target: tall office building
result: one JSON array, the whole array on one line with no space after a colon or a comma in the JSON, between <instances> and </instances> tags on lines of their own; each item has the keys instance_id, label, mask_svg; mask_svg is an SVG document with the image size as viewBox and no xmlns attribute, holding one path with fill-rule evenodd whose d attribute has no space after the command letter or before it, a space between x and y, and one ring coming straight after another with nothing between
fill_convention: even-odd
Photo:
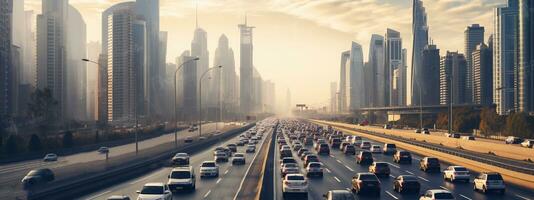
<instances>
[{"instance_id":1,"label":"tall office building","mask_svg":"<svg viewBox=\"0 0 534 200\"><path fill-rule=\"evenodd\" d=\"M363 107L365 88L364 90L363 54L362 46L356 42L352 42L351 47L350 53L349 85L350 85L349 92L350 92L349 97L350 101L349 102L349 111L351 111Z\"/></svg>"},{"instance_id":2,"label":"tall office building","mask_svg":"<svg viewBox=\"0 0 534 200\"><path fill-rule=\"evenodd\" d=\"M337 88L337 82L331 82L330 85L330 112L333 113L337 113L337 93L338 95Z\"/></svg>"},{"instance_id":3,"label":"tall office building","mask_svg":"<svg viewBox=\"0 0 534 200\"><path fill-rule=\"evenodd\" d=\"M98 120L98 101L100 88L99 87L99 80L98 65L92 64L88 64L87 67L87 104L88 116L90 120ZM94 61L98 61L101 53L101 46L102 46L100 42L90 42L86 44L87 48L87 59Z\"/></svg>"},{"instance_id":4,"label":"tall office building","mask_svg":"<svg viewBox=\"0 0 534 200\"><path fill-rule=\"evenodd\" d=\"M253 70L253 86L252 105L252 112L255 113L261 113L263 110L262 91L263 87L263 79L261 75L257 70L258 69L254 67Z\"/></svg>"},{"instance_id":5,"label":"tall office building","mask_svg":"<svg viewBox=\"0 0 534 200\"><path fill-rule=\"evenodd\" d=\"M464 51L467 63L466 93L466 102L473 102L474 84L473 80L474 78L473 74L472 53L476 48L476 46L484 42L484 34L485 30L484 27L477 24L473 24L470 26L468 26L464 32L465 39L464 43L465 51Z\"/></svg>"},{"instance_id":6,"label":"tall office building","mask_svg":"<svg viewBox=\"0 0 534 200\"><path fill-rule=\"evenodd\" d=\"M12 70L14 69L11 64L12 32L12 20L13 0L0 0L0 91L2 91L0 94L0 117L4 118L3 117L9 114L9 109L12 103L10 97L13 95L10 95L13 82L11 74Z\"/></svg>"},{"instance_id":7,"label":"tall office building","mask_svg":"<svg viewBox=\"0 0 534 200\"><path fill-rule=\"evenodd\" d=\"M406 106L407 104L408 93L407 92L407 73L408 75L407 68L408 70L407 62L408 60L407 55L408 51L405 47L403 50L402 48L402 68L399 73L400 73L400 83L397 88L398 102L400 106Z\"/></svg>"},{"instance_id":8,"label":"tall office building","mask_svg":"<svg viewBox=\"0 0 534 200\"><path fill-rule=\"evenodd\" d=\"M25 12L25 38L24 45L23 50L24 48L23 54L24 66L20 73L22 73L21 78L21 84L30 84L34 89L36 85L36 64L37 66L36 59L36 41L35 18L34 11L30 10Z\"/></svg>"},{"instance_id":9,"label":"tall office building","mask_svg":"<svg viewBox=\"0 0 534 200\"><path fill-rule=\"evenodd\" d=\"M67 31L66 37L67 39L66 48L67 56L66 60L67 64L66 73L66 92L67 118L70 119L80 121L85 121L88 119L87 114L87 77L86 79L87 71L87 63L80 60L87 58L86 40L87 42L86 33L86 24L80 12L75 8L69 5L68 8L68 14L66 31Z\"/></svg>"},{"instance_id":10,"label":"tall office building","mask_svg":"<svg viewBox=\"0 0 534 200\"><path fill-rule=\"evenodd\" d=\"M203 108L208 108L204 105L207 105L208 96L209 92L208 87L209 82L208 76L205 76L203 80L200 80L200 76L206 71L208 70L209 66L209 53L207 47L207 32L201 28L199 28L197 22L197 26L194 33L194 37L191 46L191 56L200 58L197 62L197 80L202 81L202 85L206 87L202 89L202 94L197 94L202 95L202 99L206 99L207 100L202 102Z\"/></svg>"},{"instance_id":11,"label":"tall office building","mask_svg":"<svg viewBox=\"0 0 534 200\"><path fill-rule=\"evenodd\" d=\"M496 7L493 11L493 25L494 29L493 42L493 100L496 105L496 109L497 113L502 115L514 110L516 91L515 77L518 66L516 60L518 56L517 51L517 46L516 39L520 36L517 29L518 23L518 0L508 0L507 6Z\"/></svg>"},{"instance_id":12,"label":"tall office building","mask_svg":"<svg viewBox=\"0 0 534 200\"><path fill-rule=\"evenodd\" d=\"M251 113L253 108L253 104L252 104L254 88L253 87L253 34L252 32L255 27L250 26L247 24L247 20L245 17L245 24L239 24L238 27L240 31L240 110L243 115L247 115Z\"/></svg>"},{"instance_id":13,"label":"tall office building","mask_svg":"<svg viewBox=\"0 0 534 200\"><path fill-rule=\"evenodd\" d=\"M233 50L229 46L229 42L227 37L224 34L220 36L218 46L215 52L214 62L214 66L223 66L221 74L221 79L220 83L221 87L221 93L222 109L224 113L228 113L237 111L238 99L236 88L237 87L235 65L234 54Z\"/></svg>"},{"instance_id":14,"label":"tall office building","mask_svg":"<svg viewBox=\"0 0 534 200\"><path fill-rule=\"evenodd\" d=\"M452 104L463 104L467 103L467 89L466 85L467 75L467 62L464 55L457 52L447 52L446 56L442 57L440 65L440 104L449 104L452 100Z\"/></svg>"},{"instance_id":15,"label":"tall office building","mask_svg":"<svg viewBox=\"0 0 534 200\"><path fill-rule=\"evenodd\" d=\"M103 12L102 18L104 29L102 30L103 44L102 50L106 53L107 81L107 121L114 123L135 123L134 119L143 111L138 109L141 100L136 98L146 90L139 89L140 83L136 79L143 76L144 62L144 58L139 58L146 55L142 47L147 43L146 22L135 12L135 2L126 2L114 5Z\"/></svg>"},{"instance_id":16,"label":"tall office building","mask_svg":"<svg viewBox=\"0 0 534 200\"><path fill-rule=\"evenodd\" d=\"M493 104L493 87L492 83L493 79L493 72L492 55L492 51L486 44L480 43L472 53L473 79L473 95L474 99L473 103L477 104L486 105L488 106Z\"/></svg>"},{"instance_id":17,"label":"tall office building","mask_svg":"<svg viewBox=\"0 0 534 200\"><path fill-rule=\"evenodd\" d=\"M67 75L67 35L68 0L42 0L42 10L41 14L37 16L37 88L42 89L48 88L52 91L52 96L57 102L56 113L60 122L66 121Z\"/></svg>"},{"instance_id":18,"label":"tall office building","mask_svg":"<svg viewBox=\"0 0 534 200\"><path fill-rule=\"evenodd\" d=\"M182 106L180 110L182 115L181 118L187 121L193 121L197 120L198 112L198 95L197 66L197 62L187 62L188 61L195 58L191 56L189 51L185 51L177 60L177 63L186 63L182 68L181 74L183 82L182 83Z\"/></svg>"},{"instance_id":19,"label":"tall office building","mask_svg":"<svg viewBox=\"0 0 534 200\"><path fill-rule=\"evenodd\" d=\"M518 45L519 60L518 85L518 110L524 112L534 112L534 2L531 0L519 0L519 41Z\"/></svg>"},{"instance_id":20,"label":"tall office building","mask_svg":"<svg viewBox=\"0 0 534 200\"><path fill-rule=\"evenodd\" d=\"M263 82L262 97L264 105L264 112L267 113L274 113L275 111L276 104L275 103L275 83L270 80L267 80Z\"/></svg>"},{"instance_id":21,"label":"tall office building","mask_svg":"<svg viewBox=\"0 0 534 200\"><path fill-rule=\"evenodd\" d=\"M419 83L422 79L426 79L425 75L423 72L424 65L422 65L422 53L424 49L428 44L429 36L429 28L427 24L427 14L421 0L413 0L412 26L413 38L412 54L411 85L410 83L411 91L411 105L420 105L421 94L419 92Z\"/></svg>"},{"instance_id":22,"label":"tall office building","mask_svg":"<svg viewBox=\"0 0 534 200\"><path fill-rule=\"evenodd\" d=\"M418 96L421 98L419 102L426 106L431 105L438 105L440 102L440 51L436 45L431 44L426 46L422 53L422 61L421 63L423 67L420 71L424 75L422 79L416 81L420 87L416 88L417 92L420 92L421 96Z\"/></svg>"},{"instance_id":23,"label":"tall office building","mask_svg":"<svg viewBox=\"0 0 534 200\"><path fill-rule=\"evenodd\" d=\"M339 99L338 108L339 112L343 113L348 111L348 107L350 99L350 95L349 91L350 87L350 58L351 52L349 51L344 51L346 52L342 52L341 56L340 73L339 94Z\"/></svg>"},{"instance_id":24,"label":"tall office building","mask_svg":"<svg viewBox=\"0 0 534 200\"><path fill-rule=\"evenodd\" d=\"M374 94L375 90L374 92L373 82L374 78L373 74L375 74L373 69L370 68L368 62L364 62L364 67L363 71L364 75L363 81L364 80L364 91L365 96L363 104L364 104L364 107L370 107L372 106L371 102L373 102L374 98L373 92Z\"/></svg>"},{"instance_id":25,"label":"tall office building","mask_svg":"<svg viewBox=\"0 0 534 200\"><path fill-rule=\"evenodd\" d=\"M403 77L404 68L403 57L402 40L399 32L388 28L386 32L385 39L386 39L385 46L385 65L386 69L385 73L386 89L386 93L389 98L388 100L389 104L387 105L396 106L403 105L403 101L402 103L399 96L403 94L403 89L402 84L398 85L393 80L394 74L393 72L398 69L397 76L397 81L400 83L404 82ZM394 83L397 87L393 88Z\"/></svg>"},{"instance_id":26,"label":"tall office building","mask_svg":"<svg viewBox=\"0 0 534 200\"><path fill-rule=\"evenodd\" d=\"M374 72L371 76L373 77L372 83L374 83L368 87L373 87L374 91L371 95L374 95L374 99L371 103L371 107L381 107L386 106L389 99L386 91L387 89L387 70L385 64L385 58L384 51L385 53L384 44L384 37L380 35L374 34L371 37L369 54L368 61L370 69Z\"/></svg>"}]
</instances>

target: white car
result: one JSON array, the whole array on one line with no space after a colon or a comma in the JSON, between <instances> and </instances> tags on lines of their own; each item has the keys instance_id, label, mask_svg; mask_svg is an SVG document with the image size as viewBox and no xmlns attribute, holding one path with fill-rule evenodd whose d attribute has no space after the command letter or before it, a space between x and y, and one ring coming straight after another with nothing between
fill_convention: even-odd
<instances>
[{"instance_id":1,"label":"white car","mask_svg":"<svg viewBox=\"0 0 534 200\"><path fill-rule=\"evenodd\" d=\"M474 179L474 185L473 189L475 190L479 190L485 193L489 191L499 191L501 194L505 192L506 187L504 181L502 177L499 173L493 172L489 172L487 173L483 173Z\"/></svg>"},{"instance_id":2,"label":"white car","mask_svg":"<svg viewBox=\"0 0 534 200\"><path fill-rule=\"evenodd\" d=\"M290 146L286 145L282 145L280 148L280 151L287 150L291 150Z\"/></svg>"},{"instance_id":3,"label":"white car","mask_svg":"<svg viewBox=\"0 0 534 200\"><path fill-rule=\"evenodd\" d=\"M107 147L100 147L97 151L97 152L102 153L109 153L109 148Z\"/></svg>"},{"instance_id":4,"label":"white car","mask_svg":"<svg viewBox=\"0 0 534 200\"><path fill-rule=\"evenodd\" d=\"M57 155L53 153L49 153L48 155L47 153L43 159L43 161L47 162L56 161L57 161L58 157Z\"/></svg>"},{"instance_id":5,"label":"white car","mask_svg":"<svg viewBox=\"0 0 534 200\"><path fill-rule=\"evenodd\" d=\"M240 153L236 153L232 158L232 165L244 165L246 161L245 158L244 154Z\"/></svg>"},{"instance_id":6,"label":"white car","mask_svg":"<svg viewBox=\"0 0 534 200\"><path fill-rule=\"evenodd\" d=\"M218 177L219 175L219 166L213 161L204 161L200 166L200 174L201 178L204 177Z\"/></svg>"},{"instance_id":7,"label":"white car","mask_svg":"<svg viewBox=\"0 0 534 200\"><path fill-rule=\"evenodd\" d=\"M246 153L254 153L256 149L256 146L252 144L249 144L248 146L247 144Z\"/></svg>"},{"instance_id":8,"label":"white car","mask_svg":"<svg viewBox=\"0 0 534 200\"><path fill-rule=\"evenodd\" d=\"M170 190L174 192L175 191L187 189L191 190L195 190L196 183L196 179L195 175L194 170L191 166L187 167L178 167L173 169L169 175L167 185L168 185Z\"/></svg>"},{"instance_id":9,"label":"white car","mask_svg":"<svg viewBox=\"0 0 534 200\"><path fill-rule=\"evenodd\" d=\"M172 198L172 194L167 185L163 183L148 183L143 186L142 190L138 191L137 190L138 195L137 200L171 200Z\"/></svg>"},{"instance_id":10,"label":"white car","mask_svg":"<svg viewBox=\"0 0 534 200\"><path fill-rule=\"evenodd\" d=\"M461 166L449 166L448 168L443 171L444 175L444 179L452 182L458 180L463 180L467 182L469 182L470 178L470 173L465 167Z\"/></svg>"},{"instance_id":11,"label":"white car","mask_svg":"<svg viewBox=\"0 0 534 200\"><path fill-rule=\"evenodd\" d=\"M281 171L282 177L283 177L288 174L294 174L299 173L300 168L299 167L297 163L286 163L282 165Z\"/></svg>"},{"instance_id":12,"label":"white car","mask_svg":"<svg viewBox=\"0 0 534 200\"><path fill-rule=\"evenodd\" d=\"M363 149L370 149L371 147L371 143L367 141L362 141L360 145L360 148Z\"/></svg>"},{"instance_id":13,"label":"white car","mask_svg":"<svg viewBox=\"0 0 534 200\"><path fill-rule=\"evenodd\" d=\"M426 194L421 195L420 200L453 200L455 199L453 195L449 191L440 189L434 189L432 190L428 190L424 193Z\"/></svg>"},{"instance_id":14,"label":"white car","mask_svg":"<svg viewBox=\"0 0 534 200\"><path fill-rule=\"evenodd\" d=\"M521 144L522 147L531 148L533 148L534 144L534 140L524 140Z\"/></svg>"},{"instance_id":15,"label":"white car","mask_svg":"<svg viewBox=\"0 0 534 200\"><path fill-rule=\"evenodd\" d=\"M308 177L312 176L316 176L323 177L323 170L322 163L320 162L311 162L307 165L306 170L306 176Z\"/></svg>"},{"instance_id":16,"label":"white car","mask_svg":"<svg viewBox=\"0 0 534 200\"><path fill-rule=\"evenodd\" d=\"M381 153L382 151L382 150L381 146L377 145L372 145L370 149L370 152L375 153Z\"/></svg>"},{"instance_id":17,"label":"white car","mask_svg":"<svg viewBox=\"0 0 534 200\"><path fill-rule=\"evenodd\" d=\"M300 193L307 194L308 190L308 184L306 179L304 175L300 174L288 174L284 177L283 182L283 186L282 191L284 194L291 193Z\"/></svg>"},{"instance_id":18,"label":"white car","mask_svg":"<svg viewBox=\"0 0 534 200\"><path fill-rule=\"evenodd\" d=\"M216 152L215 153L214 158L215 162L228 162L229 158L228 159L228 154L223 151L218 151Z\"/></svg>"}]
</instances>

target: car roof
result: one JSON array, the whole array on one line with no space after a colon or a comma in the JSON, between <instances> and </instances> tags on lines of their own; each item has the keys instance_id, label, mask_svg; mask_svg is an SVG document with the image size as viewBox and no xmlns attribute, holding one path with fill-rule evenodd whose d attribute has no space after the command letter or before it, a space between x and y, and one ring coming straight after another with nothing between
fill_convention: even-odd
<instances>
[{"instance_id":1,"label":"car roof","mask_svg":"<svg viewBox=\"0 0 534 200\"><path fill-rule=\"evenodd\" d=\"M184 167L176 167L172 169L172 172L179 171L191 171L193 170L192 166L188 166Z\"/></svg>"},{"instance_id":2,"label":"car roof","mask_svg":"<svg viewBox=\"0 0 534 200\"><path fill-rule=\"evenodd\" d=\"M440 189L430 189L432 190L427 190L435 194L436 193L452 193L446 190Z\"/></svg>"},{"instance_id":3,"label":"car roof","mask_svg":"<svg viewBox=\"0 0 534 200\"><path fill-rule=\"evenodd\" d=\"M201 163L215 163L215 161L204 161Z\"/></svg>"},{"instance_id":4,"label":"car roof","mask_svg":"<svg viewBox=\"0 0 534 200\"><path fill-rule=\"evenodd\" d=\"M164 186L164 183L158 182L154 182L150 183L147 183L143 186Z\"/></svg>"}]
</instances>

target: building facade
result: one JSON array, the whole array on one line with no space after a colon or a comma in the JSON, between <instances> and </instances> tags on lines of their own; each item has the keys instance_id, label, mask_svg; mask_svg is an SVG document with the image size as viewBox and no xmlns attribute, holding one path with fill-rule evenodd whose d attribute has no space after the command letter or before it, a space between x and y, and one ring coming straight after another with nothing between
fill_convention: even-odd
<instances>
[{"instance_id":1,"label":"building facade","mask_svg":"<svg viewBox=\"0 0 534 200\"><path fill-rule=\"evenodd\" d=\"M465 50L464 52L466 57L467 65L467 78L466 83L467 91L466 102L473 102L474 86L474 73L472 61L472 53L476 50L476 46L484 42L484 36L485 28L477 24L472 24L474 25L468 26L464 32L465 39L464 44Z\"/></svg>"},{"instance_id":2,"label":"building facade","mask_svg":"<svg viewBox=\"0 0 534 200\"><path fill-rule=\"evenodd\" d=\"M348 107L350 99L349 91L350 89L350 58L351 52L349 51L344 51L346 52L342 52L341 56L340 67L340 73L339 92L339 96L338 111L342 113L347 112L348 112Z\"/></svg>"},{"instance_id":3,"label":"building facade","mask_svg":"<svg viewBox=\"0 0 534 200\"><path fill-rule=\"evenodd\" d=\"M389 100L387 93L388 91L386 86L387 85L387 78L388 76L387 71L385 64L385 56L384 37L380 35L373 34L371 38L369 51L368 64L373 74L371 74L372 78L372 85L368 85L368 87L373 87L374 91L371 95L374 95L374 100L370 102L370 107L382 107L387 106L387 100Z\"/></svg>"},{"instance_id":4,"label":"building facade","mask_svg":"<svg viewBox=\"0 0 534 200\"><path fill-rule=\"evenodd\" d=\"M242 115L249 115L253 110L253 94L254 90L253 77L253 72L254 68L253 61L253 32L252 32L255 27L249 26L246 19L244 24L239 24L238 26L240 33L240 111Z\"/></svg>"},{"instance_id":5,"label":"building facade","mask_svg":"<svg viewBox=\"0 0 534 200\"><path fill-rule=\"evenodd\" d=\"M13 77L9 75L13 69L11 62L12 40L11 42L12 34L12 20L13 0L0 0L0 91L2 91L0 94L0 117L6 116L10 113L9 108L12 108L11 104L13 103L10 98L13 95L9 94L12 92L10 89L13 83Z\"/></svg>"},{"instance_id":6,"label":"building facade","mask_svg":"<svg viewBox=\"0 0 534 200\"><path fill-rule=\"evenodd\" d=\"M421 79L414 81L421 84L416 84L420 87L414 89L418 91L421 95L419 97L418 102L422 102L418 105L438 105L440 101L440 51L436 45L427 45L422 53L422 60L421 64L424 66L421 70Z\"/></svg>"},{"instance_id":7,"label":"building facade","mask_svg":"<svg viewBox=\"0 0 534 200\"><path fill-rule=\"evenodd\" d=\"M473 95L474 99L473 103L478 104L485 105L489 106L493 104L493 84L492 86L493 77L492 50L486 45L482 43L478 45L472 54L473 78Z\"/></svg>"},{"instance_id":8,"label":"building facade","mask_svg":"<svg viewBox=\"0 0 534 200\"><path fill-rule=\"evenodd\" d=\"M226 116L232 113L234 114L238 109L238 97L236 89L238 84L236 75L235 66L234 52L229 46L229 41L226 35L220 35L218 46L215 51L214 62L214 66L223 66L221 73L221 78L220 83L221 87L221 91L222 111Z\"/></svg>"},{"instance_id":9,"label":"building facade","mask_svg":"<svg viewBox=\"0 0 534 200\"><path fill-rule=\"evenodd\" d=\"M364 97L365 92L364 88L363 65L363 50L361 45L353 41L351 45L349 68L349 86L350 84L349 93L350 91L349 97L350 101L349 102L349 111L351 111L363 107Z\"/></svg>"},{"instance_id":10,"label":"building facade","mask_svg":"<svg viewBox=\"0 0 534 200\"><path fill-rule=\"evenodd\" d=\"M399 99L403 98L398 95L403 96L404 90L403 84L397 84L392 80L395 76L394 71L398 69L397 76L397 81L400 83L404 82L403 77L404 68L403 57L402 40L399 32L388 28L385 37L386 41L385 46L385 61L386 71L385 75L386 89L386 93L389 98L388 101L390 106L398 106L403 105L403 102ZM392 86L395 85L395 87Z\"/></svg>"},{"instance_id":11,"label":"building facade","mask_svg":"<svg viewBox=\"0 0 534 200\"><path fill-rule=\"evenodd\" d=\"M518 110L522 112L534 112L534 37L534 2L530 0L519 0L519 41L518 45L519 60L518 85Z\"/></svg>"},{"instance_id":12,"label":"building facade","mask_svg":"<svg viewBox=\"0 0 534 200\"><path fill-rule=\"evenodd\" d=\"M421 95L418 88L420 88L419 84L420 80L424 78L422 59L422 53L425 48L428 44L429 36L429 28L427 24L427 14L421 0L413 0L412 26L413 38L412 53L411 84L410 83L411 91L411 105L420 105Z\"/></svg>"},{"instance_id":13,"label":"building facade","mask_svg":"<svg viewBox=\"0 0 534 200\"><path fill-rule=\"evenodd\" d=\"M460 53L456 52L447 52L445 56L441 58L440 69L440 104L448 104L451 102L456 105L468 103L467 100L467 89L466 85L467 75L467 62L464 55Z\"/></svg>"}]
</instances>

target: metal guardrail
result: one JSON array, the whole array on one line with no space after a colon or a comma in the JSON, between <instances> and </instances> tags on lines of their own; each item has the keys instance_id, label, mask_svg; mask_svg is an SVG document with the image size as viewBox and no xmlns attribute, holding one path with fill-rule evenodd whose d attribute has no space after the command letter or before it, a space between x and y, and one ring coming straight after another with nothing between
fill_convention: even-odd
<instances>
[{"instance_id":1,"label":"metal guardrail","mask_svg":"<svg viewBox=\"0 0 534 200\"><path fill-rule=\"evenodd\" d=\"M96 184L103 180L110 181L117 180L118 176L124 174L129 174L137 172L150 170L151 166L169 159L177 152L187 151L191 151L197 148L204 148L209 144L214 144L219 141L229 138L248 129L256 125L252 123L244 127L226 132L217 137L211 137L201 142L191 144L175 150L154 157L146 160L140 161L121 167L104 171L95 175L76 180L64 182L65 183L55 183L55 185L36 192L31 192L28 196L28 200L39 199L39 200L54 199L71 199L89 191L98 189L99 185Z\"/></svg>"}]
</instances>

